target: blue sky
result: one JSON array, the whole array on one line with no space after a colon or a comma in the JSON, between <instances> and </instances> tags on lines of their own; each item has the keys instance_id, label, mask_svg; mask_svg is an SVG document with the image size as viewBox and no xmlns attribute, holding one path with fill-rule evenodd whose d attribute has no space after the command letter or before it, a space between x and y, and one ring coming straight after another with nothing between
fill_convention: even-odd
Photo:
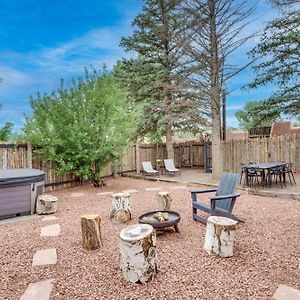
<instances>
[{"instance_id":1,"label":"blue sky","mask_svg":"<svg viewBox=\"0 0 300 300\"><path fill-rule=\"evenodd\" d=\"M143 0L80 0L52 0L0 0L0 77L3 77L3 81L0 85L0 101L3 105L0 115L0 127L7 121L13 122L15 132L22 127L24 120L24 114L30 114L29 97L38 91L42 93L50 92L57 87L61 78L69 79L82 73L84 67L92 65L96 68L100 68L104 62L108 67L112 67L117 60L127 55L119 46L121 37L130 35L132 31L131 22L141 9ZM227 105L228 112L227 119L228 126L237 126L237 122L233 114L248 101L262 99L271 93L273 87L266 87L247 92L239 89L254 77L250 68L237 76L229 86L230 94ZM247 27L247 31L252 32L263 28L265 22L271 19L276 15L276 11L270 7L266 1L260 1L253 17L255 21ZM232 57L233 61L241 64L247 61L246 53L258 41L254 39L249 42Z\"/></svg>"}]
</instances>

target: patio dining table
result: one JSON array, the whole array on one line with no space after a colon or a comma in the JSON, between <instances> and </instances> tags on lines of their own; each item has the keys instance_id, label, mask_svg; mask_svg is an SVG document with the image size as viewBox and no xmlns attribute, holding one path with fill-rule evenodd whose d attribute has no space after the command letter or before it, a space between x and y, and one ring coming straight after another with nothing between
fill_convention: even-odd
<instances>
[{"instance_id":1,"label":"patio dining table","mask_svg":"<svg viewBox=\"0 0 300 300\"><path fill-rule=\"evenodd\" d=\"M254 168L262 170L267 172L268 179L267 180L269 189L271 187L272 181L270 169L277 167L284 166L285 164L284 162L280 161L276 161L274 162L268 162L251 164L247 164L243 166L245 169L245 182L247 186L249 185L248 178L247 170L251 168ZM283 180L285 183L285 175L283 172Z\"/></svg>"}]
</instances>

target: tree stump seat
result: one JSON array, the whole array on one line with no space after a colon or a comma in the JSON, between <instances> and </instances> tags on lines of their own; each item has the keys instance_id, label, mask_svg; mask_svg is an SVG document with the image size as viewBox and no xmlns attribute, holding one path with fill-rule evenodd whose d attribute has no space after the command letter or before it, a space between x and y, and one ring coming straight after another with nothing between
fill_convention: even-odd
<instances>
[{"instance_id":1,"label":"tree stump seat","mask_svg":"<svg viewBox=\"0 0 300 300\"><path fill-rule=\"evenodd\" d=\"M101 226L100 228L101 221L100 216L96 214L90 214L92 215L87 215L81 216L82 241L83 248L87 250L94 250L100 248L103 244L101 236Z\"/></svg>"},{"instance_id":2,"label":"tree stump seat","mask_svg":"<svg viewBox=\"0 0 300 300\"><path fill-rule=\"evenodd\" d=\"M156 197L157 203L157 210L160 211L164 211L162 210L169 211L171 210L172 197L171 199L169 192L161 191L163 192L159 192Z\"/></svg>"},{"instance_id":3,"label":"tree stump seat","mask_svg":"<svg viewBox=\"0 0 300 300\"><path fill-rule=\"evenodd\" d=\"M225 217L217 216L210 216L207 220L207 224L206 231L204 249L208 254L214 254L223 257L229 257L233 256L233 248L236 225L239 223L236 221Z\"/></svg>"},{"instance_id":4,"label":"tree stump seat","mask_svg":"<svg viewBox=\"0 0 300 300\"><path fill-rule=\"evenodd\" d=\"M55 213L57 210L57 204L58 198L54 196L50 195L39 195L37 198L36 208L36 212L38 215L51 214Z\"/></svg>"},{"instance_id":5,"label":"tree stump seat","mask_svg":"<svg viewBox=\"0 0 300 300\"><path fill-rule=\"evenodd\" d=\"M153 279L157 272L156 240L156 234L154 229L151 225L145 224L134 224L136 225L131 225L121 230L120 235L120 240L119 244L120 250L120 265L124 278L128 281L134 283L145 283L148 281Z\"/></svg>"},{"instance_id":6,"label":"tree stump seat","mask_svg":"<svg viewBox=\"0 0 300 300\"><path fill-rule=\"evenodd\" d=\"M117 193L112 195L112 202L110 214L110 218L114 218L117 222L122 223L126 222L130 220L131 220L131 211L130 198L130 194L128 193Z\"/></svg>"}]
</instances>

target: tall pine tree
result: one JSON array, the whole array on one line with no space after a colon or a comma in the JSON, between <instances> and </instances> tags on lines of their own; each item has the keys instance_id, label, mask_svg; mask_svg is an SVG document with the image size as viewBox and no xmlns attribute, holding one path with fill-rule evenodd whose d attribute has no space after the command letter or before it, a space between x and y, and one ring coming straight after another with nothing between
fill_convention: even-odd
<instances>
[{"instance_id":1,"label":"tall pine tree","mask_svg":"<svg viewBox=\"0 0 300 300\"><path fill-rule=\"evenodd\" d=\"M137 59L123 60L122 67L127 76L127 81L129 90L135 101L140 103L143 114L140 126L140 132L163 132L166 139L167 152L169 158L174 158L174 152L172 144L172 138L174 129L205 121L205 112L196 108L194 95L190 93L188 77L185 72L186 57L183 50L186 42L185 35L185 28L183 12L181 8L182 0L147 0L141 13L134 19L133 24L136 28L131 37L123 38L120 45L127 51L134 51L139 55Z\"/></svg>"},{"instance_id":2,"label":"tall pine tree","mask_svg":"<svg viewBox=\"0 0 300 300\"><path fill-rule=\"evenodd\" d=\"M248 6L247 1L230 0L190 0L184 2L184 9L186 17L187 31L190 42L185 46L187 55L189 56L191 65L190 70L194 80L194 90L198 91L201 100L206 102L210 110L210 114L212 127L212 170L214 178L218 178L222 171L223 166L220 134L221 128L221 99L229 80L244 69L247 65L242 66L232 65L229 61L230 56L249 39L254 35L242 35L244 29L249 23L248 17L250 16L254 8L252 5Z\"/></svg>"},{"instance_id":3,"label":"tall pine tree","mask_svg":"<svg viewBox=\"0 0 300 300\"><path fill-rule=\"evenodd\" d=\"M258 63L254 67L257 76L254 81L250 84L250 88L255 88L266 85L270 83L275 84L278 88L264 104L265 112L270 115L277 115L281 113L293 115L299 117L300 115L300 24L300 10L295 8L293 4L300 1L294 0L273 0L274 5L281 10L281 17L274 20L267 25L262 34L259 44L252 50L251 54L258 59Z\"/></svg>"}]
</instances>

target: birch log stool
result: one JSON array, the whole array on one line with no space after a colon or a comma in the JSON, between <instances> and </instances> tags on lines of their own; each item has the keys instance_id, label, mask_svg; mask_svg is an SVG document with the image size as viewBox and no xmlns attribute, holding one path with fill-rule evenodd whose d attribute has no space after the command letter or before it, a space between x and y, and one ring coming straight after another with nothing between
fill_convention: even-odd
<instances>
[{"instance_id":1,"label":"birch log stool","mask_svg":"<svg viewBox=\"0 0 300 300\"><path fill-rule=\"evenodd\" d=\"M38 215L51 214L56 212L57 210L57 204L58 198L54 196L50 195L39 195L37 199L36 208L36 212Z\"/></svg>"},{"instance_id":2,"label":"birch log stool","mask_svg":"<svg viewBox=\"0 0 300 300\"><path fill-rule=\"evenodd\" d=\"M238 222L234 220L228 218L216 216L211 216L207 219L207 223L205 239L204 250L210 254L214 254L223 257L229 257L233 256L233 248L235 232L236 226Z\"/></svg>"},{"instance_id":3,"label":"birch log stool","mask_svg":"<svg viewBox=\"0 0 300 300\"><path fill-rule=\"evenodd\" d=\"M112 204L110 214L110 218L115 218L116 221L122 223L131 220L131 213L130 198L130 194L128 193L117 193L112 195Z\"/></svg>"},{"instance_id":4,"label":"birch log stool","mask_svg":"<svg viewBox=\"0 0 300 300\"><path fill-rule=\"evenodd\" d=\"M136 225L131 225L121 230L120 235L120 240L119 244L120 250L120 265L124 278L128 281L134 283L144 283L148 281L153 279L157 272L156 238L156 233L154 229L151 225L147 224L134 224Z\"/></svg>"},{"instance_id":5,"label":"birch log stool","mask_svg":"<svg viewBox=\"0 0 300 300\"><path fill-rule=\"evenodd\" d=\"M101 220L99 216L100 215L92 214L91 215L87 215L81 216L81 220L82 238L83 239L82 243L83 247L87 250L94 250L100 248L101 245L103 245L101 237L101 230L100 226Z\"/></svg>"},{"instance_id":6,"label":"birch log stool","mask_svg":"<svg viewBox=\"0 0 300 300\"><path fill-rule=\"evenodd\" d=\"M171 210L171 206L172 198L170 196L169 192L159 192L156 197L157 203L157 210L161 211L164 210L169 211Z\"/></svg>"}]
</instances>

